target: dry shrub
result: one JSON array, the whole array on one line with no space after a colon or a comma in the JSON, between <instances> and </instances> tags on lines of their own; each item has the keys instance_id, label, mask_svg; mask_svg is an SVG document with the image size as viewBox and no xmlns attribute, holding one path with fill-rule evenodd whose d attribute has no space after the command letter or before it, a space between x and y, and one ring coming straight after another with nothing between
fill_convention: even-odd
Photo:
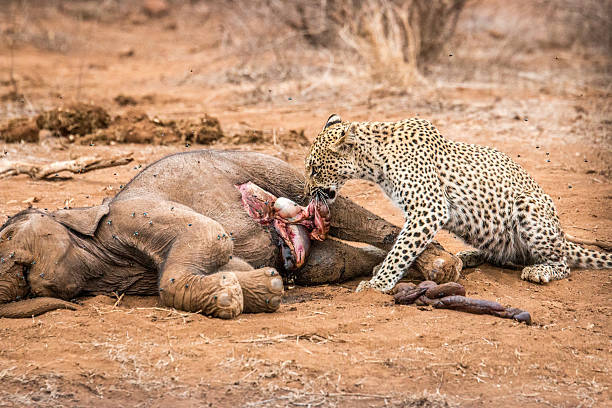
<instances>
[{"instance_id":1,"label":"dry shrub","mask_svg":"<svg viewBox=\"0 0 612 408\"><path fill-rule=\"evenodd\" d=\"M569 85L587 81L593 84L609 82L609 61L612 54L612 39L609 28L612 21L612 0L514 0L510 2L501 0L472 0L467 3L458 22L455 34L450 42L451 49L457 52L444 66L432 66L438 79L449 74L454 80L469 81L505 81L520 76L523 83L539 81L556 76L555 89L567 90ZM565 85L560 79L561 73L572 76ZM579 77L574 77L576 68L582 71Z\"/></svg>"},{"instance_id":2,"label":"dry shrub","mask_svg":"<svg viewBox=\"0 0 612 408\"><path fill-rule=\"evenodd\" d=\"M358 54L368 65L374 78L402 84L408 84L420 78L419 72L423 65L433 62L439 55L453 33L460 13L467 0L326 0L322 8L307 2L298 0L293 2L293 9L286 4L270 3L275 10L275 14L290 27L301 32L303 36L311 45L329 48L347 47Z\"/></svg>"},{"instance_id":3,"label":"dry shrub","mask_svg":"<svg viewBox=\"0 0 612 408\"><path fill-rule=\"evenodd\" d=\"M226 22L224 26L232 28L223 33L219 48L241 59L240 70L229 73L225 80L238 85L252 84L252 88L265 83L283 81L288 86L283 92L294 92L303 97L315 89L336 89L344 85L351 87L357 77L368 76L367 83L381 82L403 87L421 79L420 73L426 65L435 61L453 33L457 20L466 0L325 0L316 2L304 0L240 0L232 2L226 1L211 6L213 14L222 15ZM311 84L301 89L292 89L292 79ZM268 96L264 93L257 100Z\"/></svg>"},{"instance_id":4,"label":"dry shrub","mask_svg":"<svg viewBox=\"0 0 612 408\"><path fill-rule=\"evenodd\" d=\"M612 36L609 31L612 24L612 0L540 0L540 5L546 9L546 14L550 25L549 32L551 42L564 46L574 46L603 49L608 54L612 54Z\"/></svg>"}]
</instances>

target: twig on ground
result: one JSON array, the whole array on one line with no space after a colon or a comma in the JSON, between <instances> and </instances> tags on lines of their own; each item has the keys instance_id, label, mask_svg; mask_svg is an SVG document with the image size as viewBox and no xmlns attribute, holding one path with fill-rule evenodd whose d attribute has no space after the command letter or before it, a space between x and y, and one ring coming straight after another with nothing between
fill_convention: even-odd
<instances>
[{"instance_id":1,"label":"twig on ground","mask_svg":"<svg viewBox=\"0 0 612 408\"><path fill-rule=\"evenodd\" d=\"M192 318L196 315L198 315L202 312L200 310L194 313L190 312L180 312L175 309L156 307L137 307L136 310L152 310L166 312L169 314L166 317L161 319L156 319L159 321L176 319L177 318L182 318L184 324L191 321L193 320L187 320L188 318Z\"/></svg>"},{"instance_id":2,"label":"twig on ground","mask_svg":"<svg viewBox=\"0 0 612 408\"><path fill-rule=\"evenodd\" d=\"M18 175L19 174L26 174L35 179L45 179L52 175L56 176L63 171L68 171L74 173L83 173L98 169L124 165L129 163L133 160L132 153L114 156L109 158L102 158L95 156L88 156L73 160L56 162L45 164L29 163L14 161L0 161L0 179Z\"/></svg>"},{"instance_id":3,"label":"twig on ground","mask_svg":"<svg viewBox=\"0 0 612 408\"><path fill-rule=\"evenodd\" d=\"M117 292L113 292L113 293L117 299L113 306L113 308L116 308L121 302L125 294L125 292L120 295L117 294Z\"/></svg>"},{"instance_id":4,"label":"twig on ground","mask_svg":"<svg viewBox=\"0 0 612 408\"><path fill-rule=\"evenodd\" d=\"M232 343L250 343L273 344L279 342L284 342L290 340L297 340L299 339L309 341L316 344L323 344L334 340L330 338L326 338L316 334L279 334L279 335L268 337L263 337L240 340L233 340ZM309 353L313 352L308 351Z\"/></svg>"}]
</instances>

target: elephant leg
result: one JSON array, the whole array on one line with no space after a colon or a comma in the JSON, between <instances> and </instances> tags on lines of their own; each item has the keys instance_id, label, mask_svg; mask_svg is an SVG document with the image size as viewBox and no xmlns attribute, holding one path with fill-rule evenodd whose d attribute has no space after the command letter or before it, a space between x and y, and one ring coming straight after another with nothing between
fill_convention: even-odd
<instances>
[{"instance_id":1,"label":"elephant leg","mask_svg":"<svg viewBox=\"0 0 612 408\"><path fill-rule=\"evenodd\" d=\"M323 242L313 241L310 254L304 266L296 272L294 278L296 283L302 285L311 285L340 282L363 276L370 276L374 267L382 262L386 256L386 252L373 246L355 246L339 240L333 239L328 239Z\"/></svg>"},{"instance_id":2,"label":"elephant leg","mask_svg":"<svg viewBox=\"0 0 612 408\"><path fill-rule=\"evenodd\" d=\"M232 240L219 238L227 235L221 225L213 220L198 214L203 219L199 222L194 219L187 228L176 236L165 260L160 278L160 298L165 305L192 312L199 312L210 316L222 318L233 318L242 313L244 306L244 300L242 290L237 275L232 271L217 271L230 260L233 249Z\"/></svg>"},{"instance_id":3,"label":"elephant leg","mask_svg":"<svg viewBox=\"0 0 612 408\"><path fill-rule=\"evenodd\" d=\"M222 226L216 221L177 203L147 197L111 202L111 212L103 222L100 233L107 237L111 236L110 241L118 245L117 250L128 247L137 249L137 257L142 258L142 262L152 262L159 269L159 294L163 305L191 312L197 312L214 317L231 318L238 316L243 310L243 295L238 278L233 271L218 271L232 259L233 242Z\"/></svg>"}]
</instances>

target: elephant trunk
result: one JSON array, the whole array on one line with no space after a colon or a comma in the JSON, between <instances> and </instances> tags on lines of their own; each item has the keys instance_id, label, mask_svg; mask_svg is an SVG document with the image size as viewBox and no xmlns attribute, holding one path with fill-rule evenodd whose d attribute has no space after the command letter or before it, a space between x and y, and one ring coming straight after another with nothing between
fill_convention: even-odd
<instances>
[{"instance_id":1,"label":"elephant trunk","mask_svg":"<svg viewBox=\"0 0 612 408\"><path fill-rule=\"evenodd\" d=\"M26 265L30 265L32 262L31 258L19 252L12 252L7 255L0 257L0 318L25 318L39 315L57 309L76 309L75 305L60 299L45 297L40 297L29 299L24 299L30 292L30 287L26 278Z\"/></svg>"},{"instance_id":2,"label":"elephant trunk","mask_svg":"<svg viewBox=\"0 0 612 408\"><path fill-rule=\"evenodd\" d=\"M0 304L0 318L26 318L40 315L53 310L60 309L65 309L76 310L77 306L74 304L60 299L47 297L38 297L15 302Z\"/></svg>"}]
</instances>

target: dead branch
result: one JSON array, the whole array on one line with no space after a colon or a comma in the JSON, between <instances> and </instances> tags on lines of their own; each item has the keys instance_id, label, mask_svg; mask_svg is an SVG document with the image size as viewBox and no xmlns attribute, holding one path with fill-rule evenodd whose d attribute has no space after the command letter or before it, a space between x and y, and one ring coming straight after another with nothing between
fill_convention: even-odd
<instances>
[{"instance_id":1,"label":"dead branch","mask_svg":"<svg viewBox=\"0 0 612 408\"><path fill-rule=\"evenodd\" d=\"M6 178L22 174L28 174L31 178L40 180L47 178L52 175L56 175L61 172L66 171L73 173L83 173L94 170L128 164L133 160L132 153L114 156L109 158L102 158L95 156L88 156L72 160L55 162L46 164L42 164L12 161L0 161L0 178Z\"/></svg>"}]
</instances>

